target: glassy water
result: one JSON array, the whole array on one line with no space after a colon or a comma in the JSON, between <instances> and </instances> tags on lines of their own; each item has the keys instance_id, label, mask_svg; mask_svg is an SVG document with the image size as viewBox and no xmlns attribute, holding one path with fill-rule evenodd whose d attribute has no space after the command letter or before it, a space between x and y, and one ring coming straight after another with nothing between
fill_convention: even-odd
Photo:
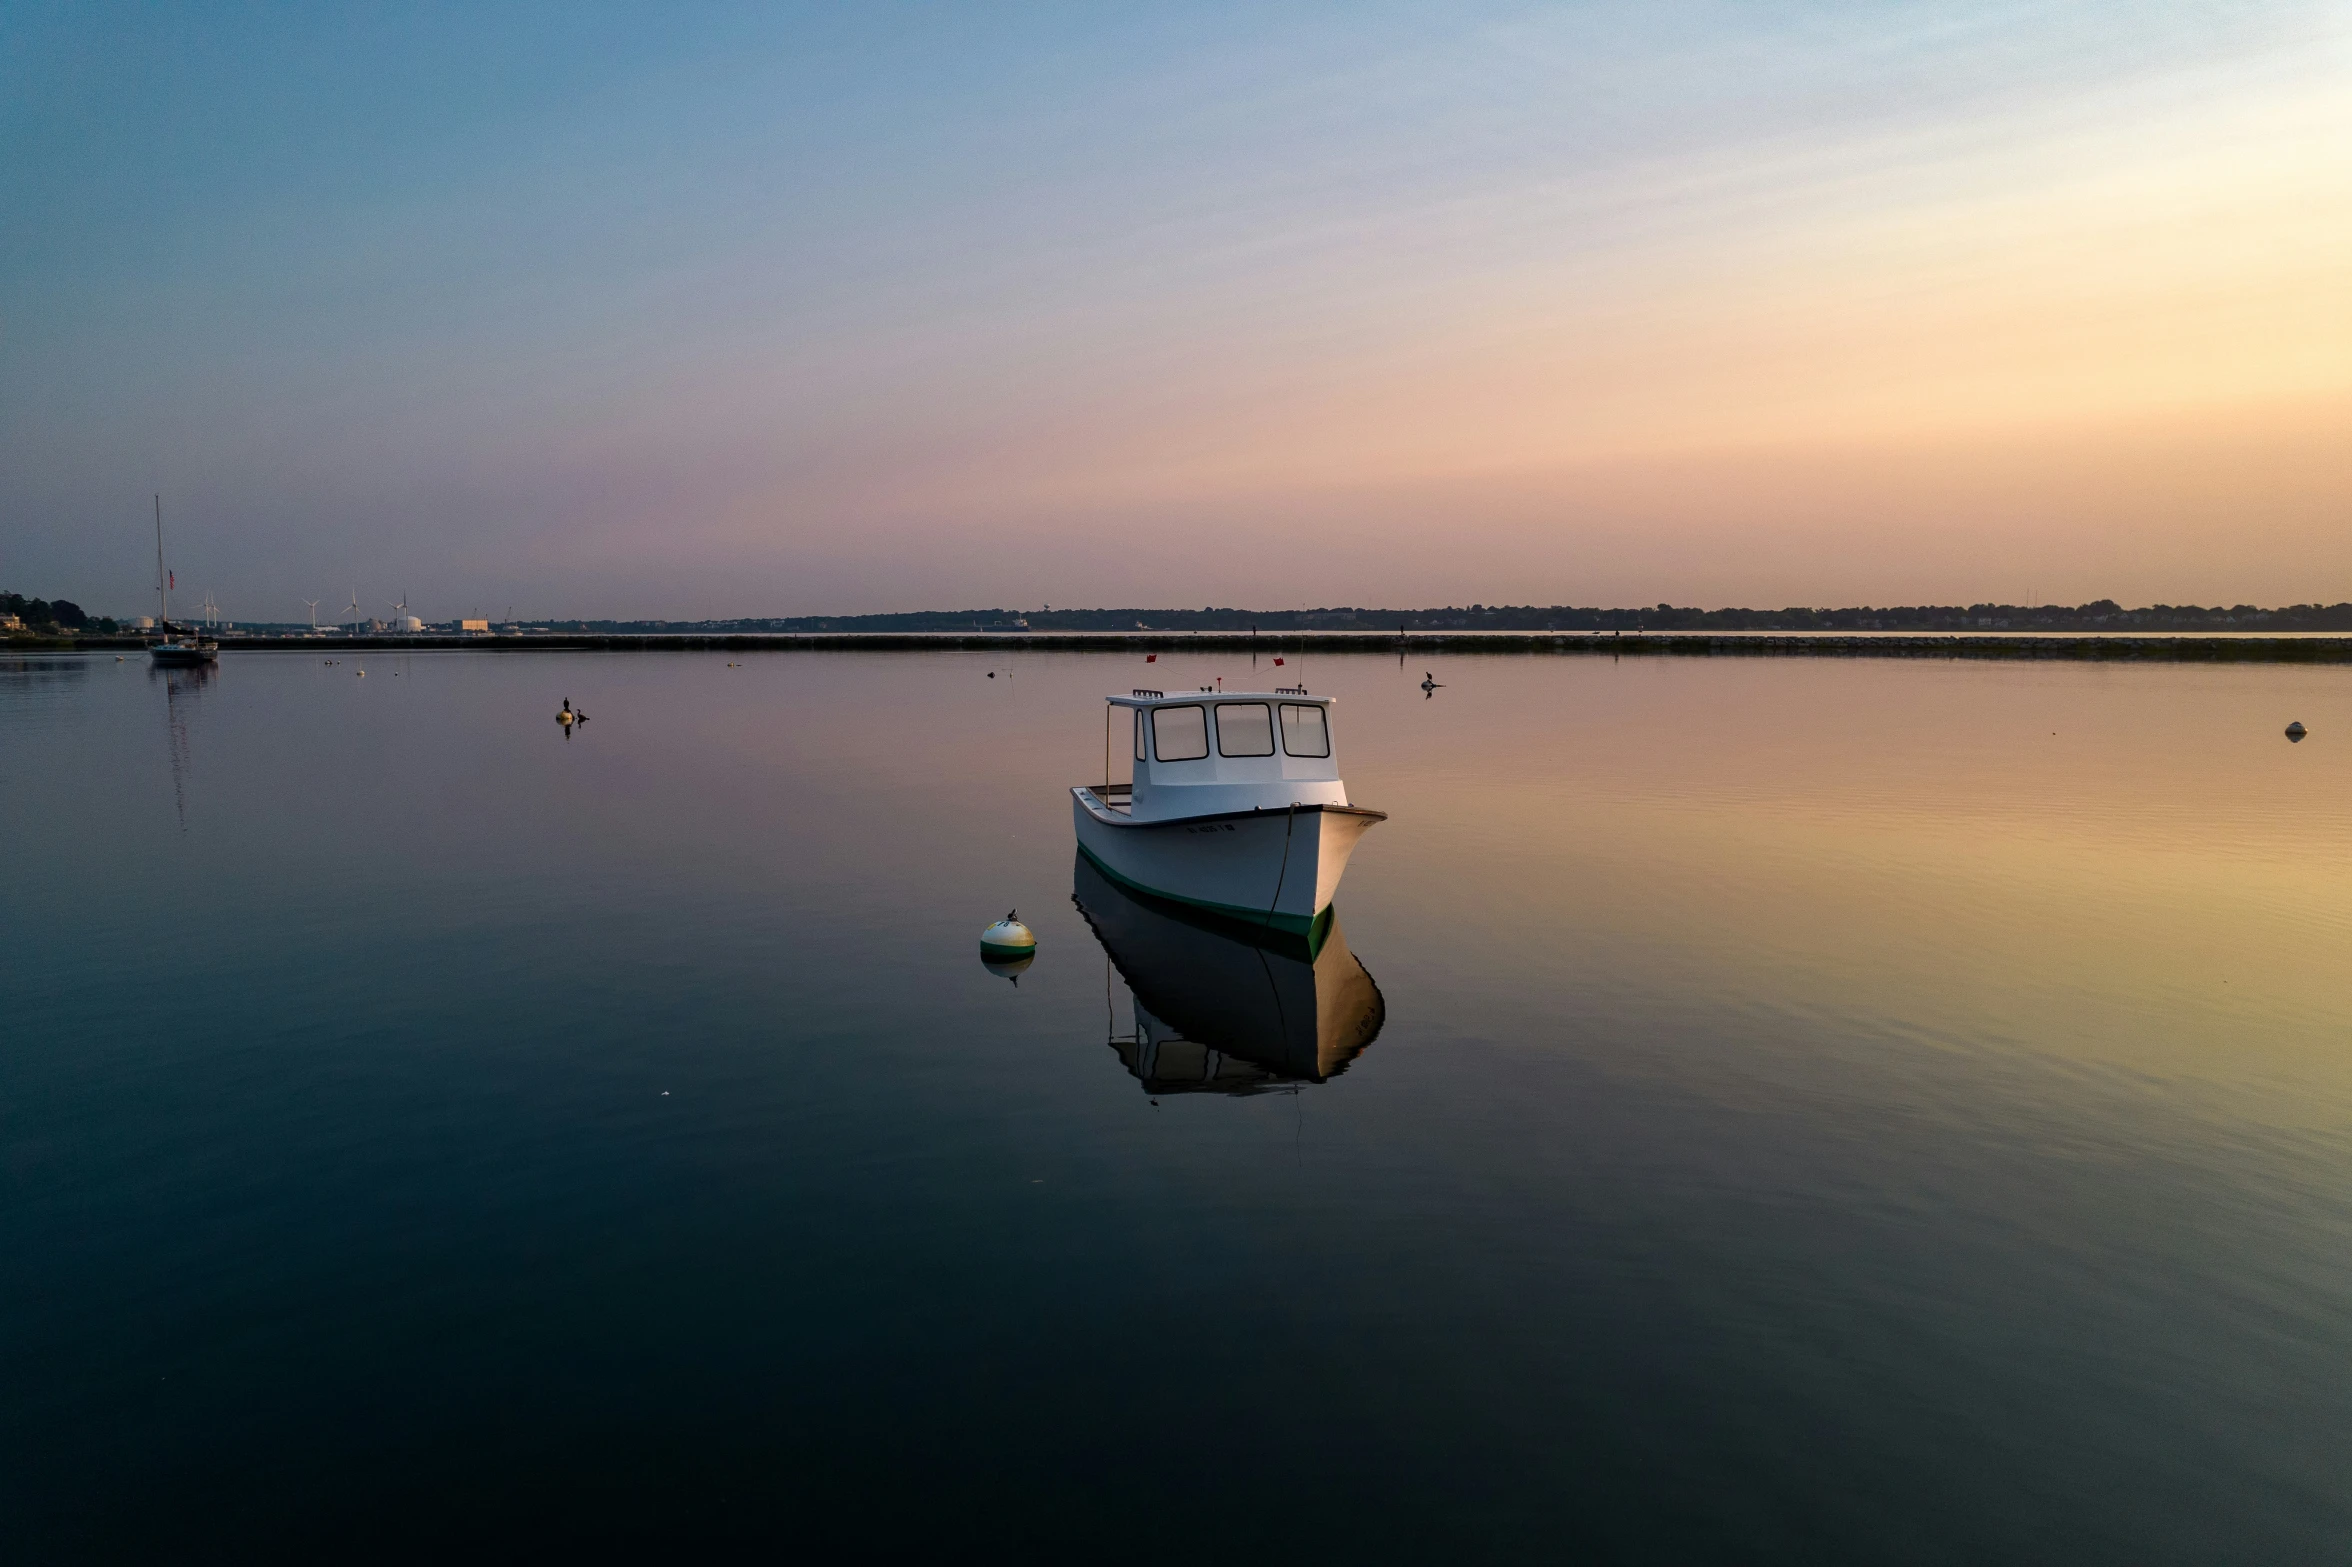
<instances>
[{"instance_id":1,"label":"glassy water","mask_svg":"<svg viewBox=\"0 0 2352 1567\"><path fill-rule=\"evenodd\" d=\"M12 1561L724 1551L1167 1560L2319 1561L2352 1559L2352 956L2352 671L1566 657L1456 659L1425 697L1418 660L1310 658L1278 672L1330 694L1350 794L1388 813L1348 872L1336 941L1310 961L1124 899L1075 864L1066 787L1102 774L1102 694L1136 685L1273 684L1247 657L459 654L229 656L208 680L98 656L0 666L0 1000L0 1547ZM977 931L1013 907L1041 938L1017 985L980 963ZM567 697L592 719L568 739L550 719Z\"/></svg>"}]
</instances>

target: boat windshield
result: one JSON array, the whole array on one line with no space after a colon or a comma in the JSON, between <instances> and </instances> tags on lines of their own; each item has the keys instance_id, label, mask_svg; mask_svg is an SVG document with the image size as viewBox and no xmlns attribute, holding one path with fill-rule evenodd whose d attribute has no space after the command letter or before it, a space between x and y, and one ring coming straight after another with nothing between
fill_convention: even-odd
<instances>
[{"instance_id":1,"label":"boat windshield","mask_svg":"<svg viewBox=\"0 0 2352 1567\"><path fill-rule=\"evenodd\" d=\"M1268 756L1274 754L1273 724L1266 703L1225 703L1216 707L1216 723L1219 754L1229 757Z\"/></svg>"},{"instance_id":2,"label":"boat windshield","mask_svg":"<svg viewBox=\"0 0 2352 1567\"><path fill-rule=\"evenodd\" d=\"M1279 706L1284 751L1291 756L1327 758L1331 753L1325 711L1320 705L1283 703Z\"/></svg>"},{"instance_id":3,"label":"boat windshield","mask_svg":"<svg viewBox=\"0 0 2352 1567\"><path fill-rule=\"evenodd\" d=\"M1209 754L1205 711L1200 705L1186 705L1152 709L1154 746L1157 760L1164 762L1203 759Z\"/></svg>"}]
</instances>

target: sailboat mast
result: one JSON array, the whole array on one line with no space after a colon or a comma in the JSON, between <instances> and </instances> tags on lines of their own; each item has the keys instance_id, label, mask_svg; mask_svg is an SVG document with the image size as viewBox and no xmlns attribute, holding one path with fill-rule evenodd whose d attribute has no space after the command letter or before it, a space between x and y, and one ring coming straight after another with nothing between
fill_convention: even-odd
<instances>
[{"instance_id":1,"label":"sailboat mast","mask_svg":"<svg viewBox=\"0 0 2352 1567\"><path fill-rule=\"evenodd\" d=\"M160 494L155 495L155 516L158 566L159 626L168 633L168 604L166 596L166 586L167 582L160 517Z\"/></svg>"}]
</instances>

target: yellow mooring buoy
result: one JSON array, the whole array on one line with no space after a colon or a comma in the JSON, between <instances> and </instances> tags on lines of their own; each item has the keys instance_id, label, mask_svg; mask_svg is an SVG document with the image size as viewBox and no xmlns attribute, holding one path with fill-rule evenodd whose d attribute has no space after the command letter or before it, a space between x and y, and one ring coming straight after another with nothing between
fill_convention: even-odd
<instances>
[{"instance_id":1,"label":"yellow mooring buoy","mask_svg":"<svg viewBox=\"0 0 2352 1567\"><path fill-rule=\"evenodd\" d=\"M1036 943L1034 932L1017 918L1017 911L1010 911L1004 918L985 928L981 934L981 955L984 965L992 972L1017 982L1018 975L1034 962Z\"/></svg>"}]
</instances>

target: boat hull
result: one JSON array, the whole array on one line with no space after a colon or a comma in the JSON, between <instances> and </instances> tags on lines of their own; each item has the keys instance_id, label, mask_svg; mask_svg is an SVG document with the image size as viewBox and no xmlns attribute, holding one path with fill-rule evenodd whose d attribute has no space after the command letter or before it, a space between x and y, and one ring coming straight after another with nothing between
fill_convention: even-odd
<instances>
[{"instance_id":1,"label":"boat hull","mask_svg":"<svg viewBox=\"0 0 2352 1567\"><path fill-rule=\"evenodd\" d=\"M150 658L154 665L166 667L193 667L212 664L217 661L217 651L210 648L163 646L150 648Z\"/></svg>"},{"instance_id":2,"label":"boat hull","mask_svg":"<svg viewBox=\"0 0 2352 1567\"><path fill-rule=\"evenodd\" d=\"M1128 888L1204 909L1229 919L1312 938L1319 917L1329 908L1356 842L1385 814L1353 807L1313 805L1139 822L1108 809L1091 790L1072 790L1077 846L1105 875Z\"/></svg>"}]
</instances>

